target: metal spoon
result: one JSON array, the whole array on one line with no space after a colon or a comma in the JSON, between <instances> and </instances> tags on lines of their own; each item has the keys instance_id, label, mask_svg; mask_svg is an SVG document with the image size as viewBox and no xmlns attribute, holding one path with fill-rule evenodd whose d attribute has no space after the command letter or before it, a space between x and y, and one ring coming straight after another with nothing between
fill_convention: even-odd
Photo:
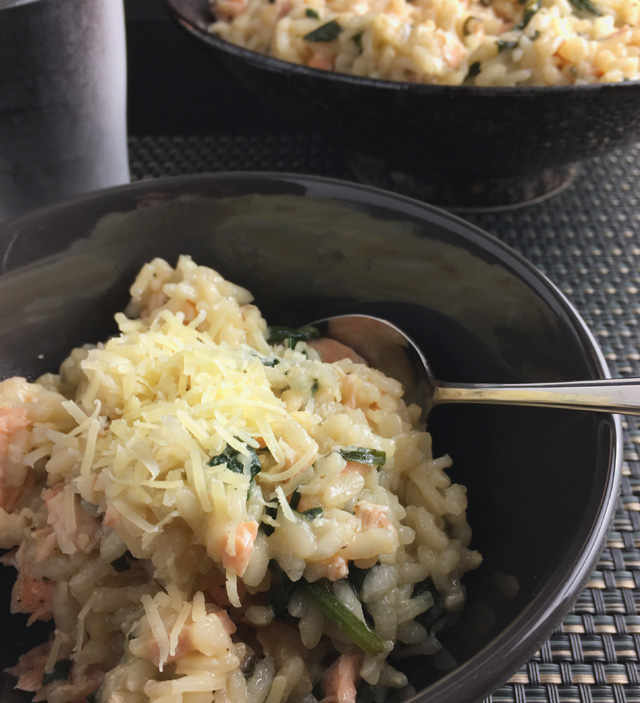
<instances>
[{"instance_id":1,"label":"metal spoon","mask_svg":"<svg viewBox=\"0 0 640 703\"><path fill-rule=\"evenodd\" d=\"M310 324L324 336L349 346L369 364L403 383L407 402L414 402L423 408L423 419L435 405L447 403L476 403L582 409L636 415L640 415L640 378L624 378L587 381L505 385L449 383L440 381L434 377L426 359L414 342L401 330L387 320L367 315L351 314L322 319Z\"/></svg>"}]
</instances>

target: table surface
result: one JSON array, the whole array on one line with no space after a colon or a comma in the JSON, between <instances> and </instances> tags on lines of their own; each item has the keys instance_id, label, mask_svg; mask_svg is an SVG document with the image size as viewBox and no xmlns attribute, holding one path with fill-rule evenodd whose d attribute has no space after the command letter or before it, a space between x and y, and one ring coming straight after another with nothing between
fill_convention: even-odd
<instances>
[{"instance_id":1,"label":"table surface","mask_svg":"<svg viewBox=\"0 0 640 703\"><path fill-rule=\"evenodd\" d=\"M304 173L357 181L346 152L320 136L297 131L239 88L185 33L171 26L153 0L127 0L128 18L130 162L133 180L198 172L251 170ZM584 164L567 188L556 196L536 204L512 210L466 213L460 215L489 232L529 259L563 291L585 320L599 342L613 376L640 376L640 142ZM531 660L487 700L493 703L640 703L640 456L640 424L636 418L623 419L624 437L623 478L616 513L605 548L590 581L558 629Z\"/></svg>"}]
</instances>

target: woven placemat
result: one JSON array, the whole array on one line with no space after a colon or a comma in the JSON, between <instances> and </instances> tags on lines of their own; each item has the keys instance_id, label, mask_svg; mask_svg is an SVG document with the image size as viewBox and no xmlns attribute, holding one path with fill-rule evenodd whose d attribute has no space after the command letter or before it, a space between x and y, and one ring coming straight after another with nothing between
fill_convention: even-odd
<instances>
[{"instance_id":1,"label":"woven placemat","mask_svg":"<svg viewBox=\"0 0 640 703\"><path fill-rule=\"evenodd\" d=\"M593 160L582 168L564 192L537 204L503 212L467 213L462 216L501 239L530 260L566 294L596 336L614 376L640 376L640 143ZM640 460L638 455L640 424L635 418L624 419L624 457L621 493L606 547L589 582L569 615L535 656L486 701L490 703L640 703ZM130 141L130 159L133 179L216 171L260 170L303 173L356 180L343 151L319 138L299 136L246 137L133 137Z\"/></svg>"}]
</instances>

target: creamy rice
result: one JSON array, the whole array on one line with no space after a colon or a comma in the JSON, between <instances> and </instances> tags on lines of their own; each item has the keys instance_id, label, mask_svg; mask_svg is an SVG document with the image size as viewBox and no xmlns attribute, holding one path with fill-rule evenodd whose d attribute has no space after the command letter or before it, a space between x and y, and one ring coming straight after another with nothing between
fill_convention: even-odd
<instances>
[{"instance_id":1,"label":"creamy rice","mask_svg":"<svg viewBox=\"0 0 640 703\"><path fill-rule=\"evenodd\" d=\"M635 0L444 0L212 0L212 9L216 19L210 30L233 43L283 60L316 68L365 77L433 84L492 86L537 85L558 85L615 82L640 79L640 3Z\"/></svg>"},{"instance_id":2,"label":"creamy rice","mask_svg":"<svg viewBox=\"0 0 640 703\"><path fill-rule=\"evenodd\" d=\"M420 409L403 403L401 384L362 363L352 350L309 333L268 327L246 291L182 256L175 269L159 258L144 266L133 285L128 313L115 316L121 332L103 344L74 350L56 374L49 374L32 383L17 377L0 382L0 548L9 550L1 561L18 569L11 610L56 623L52 638L22 657L13 669L18 688L35 693L34 701L125 703L246 703L382 701L392 690L411 692L398 663L409 656L439 655L438 631L465 603L461 575L481 562L471 549L464 488L447 478L448 457L432 458L430 436L419 423Z\"/></svg>"}]
</instances>

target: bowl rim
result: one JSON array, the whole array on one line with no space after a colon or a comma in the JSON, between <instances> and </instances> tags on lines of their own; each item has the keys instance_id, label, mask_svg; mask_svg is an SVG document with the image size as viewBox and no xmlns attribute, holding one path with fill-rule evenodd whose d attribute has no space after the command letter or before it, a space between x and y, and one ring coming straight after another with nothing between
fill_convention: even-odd
<instances>
[{"instance_id":1,"label":"bowl rim","mask_svg":"<svg viewBox=\"0 0 640 703\"><path fill-rule=\"evenodd\" d=\"M561 311L578 339L594 378L609 378L610 374L605 358L594 336L574 306L553 282L526 258L496 237L458 216L426 203L377 188L337 179L301 174L258 171L235 171L184 175L145 180L85 193L44 207L0 223L0 258L6 263L8 253L24 228L37 225L41 232L48 217L87 204L97 204L118 195L144 196L164 194L179 196L204 190L205 186L263 183L280 187L291 184L303 187L304 196L328 200L341 200L351 206L367 206L390 210L395 214L421 220L449 229L463 240L495 258L547 302L557 314ZM587 581L604 546L616 506L622 472L622 429L620 416L606 413L593 413L599 420L598 429L607 428L611 437L603 494L593 499L594 518L580 536L581 548L573 551L556 567L523 611L503 630L467 661L411 698L411 702L446 703L475 703L496 690L520 666L526 662L549 636L568 611ZM3 264L0 275L7 271ZM525 642L522 637L523 630L527 636ZM578 532L572 543L578 541Z\"/></svg>"},{"instance_id":2,"label":"bowl rim","mask_svg":"<svg viewBox=\"0 0 640 703\"><path fill-rule=\"evenodd\" d=\"M541 94L559 96L575 96L576 92L588 94L628 90L640 89L640 79L610 83L595 83L542 86L494 86L448 85L405 82L379 78L373 78L313 68L274 57L234 44L211 32L205 27L193 21L182 12L174 0L163 0L165 8L170 16L191 35L203 41L215 49L232 57L274 73L287 73L300 77L372 89L400 91L409 91L423 95L450 95L452 90L466 97L501 98L506 94L516 97L531 97Z\"/></svg>"}]
</instances>

